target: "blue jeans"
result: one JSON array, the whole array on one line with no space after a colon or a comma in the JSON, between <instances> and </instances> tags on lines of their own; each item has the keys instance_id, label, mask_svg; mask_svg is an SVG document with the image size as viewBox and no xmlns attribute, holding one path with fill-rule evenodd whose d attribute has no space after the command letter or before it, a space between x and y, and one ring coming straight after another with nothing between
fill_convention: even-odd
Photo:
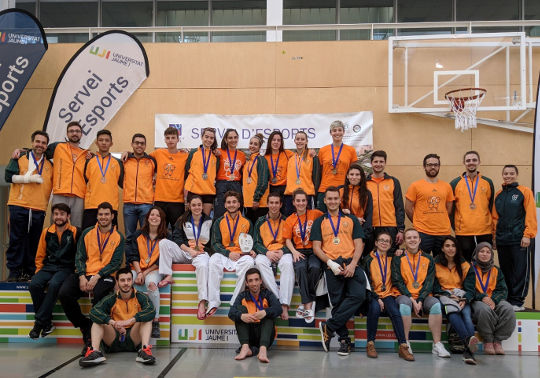
<instances>
[{"instance_id":1,"label":"blue jeans","mask_svg":"<svg viewBox=\"0 0 540 378\"><path fill-rule=\"evenodd\" d=\"M142 228L146 215L149 211L153 205L151 204L142 204L124 203L123 210L125 230L126 241L129 242L132 235L136 232L137 228L137 222Z\"/></svg>"},{"instance_id":2,"label":"blue jeans","mask_svg":"<svg viewBox=\"0 0 540 378\"><path fill-rule=\"evenodd\" d=\"M471 315L471 309L470 305L466 304L463 309L459 312L454 312L449 314L445 314L447 318L458 334L464 341L469 337L474 336L475 330L472 320ZM444 312L444 306L440 306L443 308Z\"/></svg>"},{"instance_id":3,"label":"blue jeans","mask_svg":"<svg viewBox=\"0 0 540 378\"><path fill-rule=\"evenodd\" d=\"M406 341L403 323L399 308L394 297L390 296L381 299L384 304L384 309L383 313L386 313L389 317L392 323L397 340L401 344L405 343ZM375 339L378 326L378 321L381 314L381 309L377 299L372 298L369 304L369 308L367 316L367 341L374 341Z\"/></svg>"}]
</instances>

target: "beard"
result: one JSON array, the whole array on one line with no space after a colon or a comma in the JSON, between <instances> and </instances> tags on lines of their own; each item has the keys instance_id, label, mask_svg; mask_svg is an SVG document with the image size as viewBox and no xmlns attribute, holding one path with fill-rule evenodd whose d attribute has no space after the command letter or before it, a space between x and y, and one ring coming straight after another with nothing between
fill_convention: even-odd
<instances>
[{"instance_id":1,"label":"beard","mask_svg":"<svg viewBox=\"0 0 540 378\"><path fill-rule=\"evenodd\" d=\"M425 172L428 177L433 178L438 176L439 171L427 170Z\"/></svg>"},{"instance_id":2,"label":"beard","mask_svg":"<svg viewBox=\"0 0 540 378\"><path fill-rule=\"evenodd\" d=\"M55 220L55 222L54 222L57 227L62 227L66 225L67 224L67 220L63 221L65 220L59 221Z\"/></svg>"}]
</instances>

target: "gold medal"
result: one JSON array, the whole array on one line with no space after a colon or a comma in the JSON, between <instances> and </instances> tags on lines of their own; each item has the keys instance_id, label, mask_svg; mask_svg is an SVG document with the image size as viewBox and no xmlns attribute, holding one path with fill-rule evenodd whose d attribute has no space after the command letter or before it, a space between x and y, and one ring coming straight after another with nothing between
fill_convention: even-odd
<instances>
[{"instance_id":1,"label":"gold medal","mask_svg":"<svg viewBox=\"0 0 540 378\"><path fill-rule=\"evenodd\" d=\"M307 246L308 245L308 241L303 240L305 241L302 242L303 246Z\"/></svg>"},{"instance_id":2,"label":"gold medal","mask_svg":"<svg viewBox=\"0 0 540 378\"><path fill-rule=\"evenodd\" d=\"M298 178L296 181L296 185L301 185L301 180Z\"/></svg>"},{"instance_id":3,"label":"gold medal","mask_svg":"<svg viewBox=\"0 0 540 378\"><path fill-rule=\"evenodd\" d=\"M335 168L332 169L332 174L336 175L337 173L337 169Z\"/></svg>"},{"instance_id":4,"label":"gold medal","mask_svg":"<svg viewBox=\"0 0 540 378\"><path fill-rule=\"evenodd\" d=\"M196 245L194 249L196 250L194 251L200 251L200 249L198 245L197 246Z\"/></svg>"},{"instance_id":5,"label":"gold medal","mask_svg":"<svg viewBox=\"0 0 540 378\"><path fill-rule=\"evenodd\" d=\"M252 182L251 176L250 178L249 176L246 180L247 185L248 184L251 184Z\"/></svg>"},{"instance_id":6,"label":"gold medal","mask_svg":"<svg viewBox=\"0 0 540 378\"><path fill-rule=\"evenodd\" d=\"M145 260L146 264L149 264L150 260L150 257L147 257Z\"/></svg>"},{"instance_id":7,"label":"gold medal","mask_svg":"<svg viewBox=\"0 0 540 378\"><path fill-rule=\"evenodd\" d=\"M476 206L473 202L472 204L471 202L470 207L472 210L476 209Z\"/></svg>"},{"instance_id":8,"label":"gold medal","mask_svg":"<svg viewBox=\"0 0 540 378\"><path fill-rule=\"evenodd\" d=\"M420 288L420 284L416 281L413 282L413 287L414 289L418 289Z\"/></svg>"},{"instance_id":9,"label":"gold medal","mask_svg":"<svg viewBox=\"0 0 540 378\"><path fill-rule=\"evenodd\" d=\"M101 182L101 183L105 184L106 182L106 178L103 176L102 175Z\"/></svg>"},{"instance_id":10,"label":"gold medal","mask_svg":"<svg viewBox=\"0 0 540 378\"><path fill-rule=\"evenodd\" d=\"M340 241L339 237L334 237L333 239L333 243L336 245L337 245L341 242Z\"/></svg>"}]
</instances>

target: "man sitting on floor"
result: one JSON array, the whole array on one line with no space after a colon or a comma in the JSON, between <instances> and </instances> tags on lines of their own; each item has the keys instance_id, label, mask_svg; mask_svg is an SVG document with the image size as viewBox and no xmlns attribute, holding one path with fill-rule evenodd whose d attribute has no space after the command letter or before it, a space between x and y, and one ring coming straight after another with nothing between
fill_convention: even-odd
<instances>
[{"instance_id":1,"label":"man sitting on floor","mask_svg":"<svg viewBox=\"0 0 540 378\"><path fill-rule=\"evenodd\" d=\"M230 308L228 317L235 322L235 326L241 346L240 351L235 358L237 360L242 360L255 354L261 362L268 363L267 348L271 346L275 337L275 318L281 315L282 311L281 304L275 295L269 290L262 288L262 280L260 272L257 268L250 268L245 275L245 281L247 289L238 295L234 303Z\"/></svg>"},{"instance_id":2,"label":"man sitting on floor","mask_svg":"<svg viewBox=\"0 0 540 378\"><path fill-rule=\"evenodd\" d=\"M124 267L117 271L116 275L119 291L108 295L92 308L90 312L90 317L93 322L91 333L92 346L87 348L85 356L79 360L79 366L88 367L98 365L106 360L100 349L101 342L106 353L138 351L136 361L145 364L154 364L156 360L152 353L150 339L155 310L149 298L146 294L136 291L133 287L133 275L129 267Z\"/></svg>"}]
</instances>

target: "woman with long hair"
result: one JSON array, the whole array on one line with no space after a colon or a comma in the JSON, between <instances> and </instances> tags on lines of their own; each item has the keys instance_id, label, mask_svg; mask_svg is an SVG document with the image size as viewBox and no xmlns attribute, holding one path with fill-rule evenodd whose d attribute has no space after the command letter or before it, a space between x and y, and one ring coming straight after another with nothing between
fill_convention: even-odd
<instances>
[{"instance_id":1,"label":"woman with long hair","mask_svg":"<svg viewBox=\"0 0 540 378\"><path fill-rule=\"evenodd\" d=\"M163 242L161 246L162 252L160 256L160 273L165 276L158 286L162 287L173 283L172 274L172 263L191 264L194 266L197 280L198 296L199 302L197 316L198 320L203 320L206 316L206 305L208 301L208 272L210 248L210 232L212 221L209 216L203 212L203 200L201 196L197 195L192 195L187 198L188 209L176 222L173 230L172 237L173 241L168 240Z\"/></svg>"},{"instance_id":2,"label":"woman with long hair","mask_svg":"<svg viewBox=\"0 0 540 378\"><path fill-rule=\"evenodd\" d=\"M274 192L279 193L282 199L285 191L287 180L288 161L294 154L290 151L284 149L284 143L283 134L279 131L275 130L269 135L267 148L265 154L265 159L267 160L270 176L270 185L269 183L270 192ZM280 211L284 214L284 208Z\"/></svg>"},{"instance_id":3,"label":"woman with long hair","mask_svg":"<svg viewBox=\"0 0 540 378\"><path fill-rule=\"evenodd\" d=\"M203 201L203 210L206 215L210 217L216 193L215 181L219 164L219 158L215 156L213 152L217 149L216 133L216 129L207 127L203 129L201 135L202 143L199 148L192 149L188 157L185 170L188 176L185 182L185 190L184 199L193 194L199 195Z\"/></svg>"},{"instance_id":4,"label":"woman with long hair","mask_svg":"<svg viewBox=\"0 0 540 378\"><path fill-rule=\"evenodd\" d=\"M152 338L160 338L159 320L160 300L158 285L160 281L159 267L160 253L160 242L167 238L167 221L165 212L159 207L153 206L147 214L142 228L136 232L128 245L126 249L126 259L132 270L134 280L134 284L144 287L146 293L149 297L155 307L156 313L152 326Z\"/></svg>"},{"instance_id":5,"label":"woman with long hair","mask_svg":"<svg viewBox=\"0 0 540 378\"><path fill-rule=\"evenodd\" d=\"M214 209L214 218L217 219L225 213L224 200L224 194L228 191L234 191L242 194L242 168L246 161L245 153L237 149L238 141L239 137L238 132L234 129L227 129L225 132L221 142L221 148L216 150L216 155L220 157L216 183L216 195Z\"/></svg>"},{"instance_id":6,"label":"woman with long hair","mask_svg":"<svg viewBox=\"0 0 540 378\"><path fill-rule=\"evenodd\" d=\"M296 212L288 217L285 222L282 233L285 239L285 243L293 255L293 263L301 297L301 304L298 308L296 313L298 318L302 318L308 323L312 323L315 318L315 309L316 287L322 275L321 266L321 262L317 256L313 253L313 244L310 240L311 228L314 220L323 215L321 211L314 209L307 209L308 203L308 196L303 189L299 188L292 193L293 202Z\"/></svg>"},{"instance_id":7,"label":"woman with long hair","mask_svg":"<svg viewBox=\"0 0 540 378\"><path fill-rule=\"evenodd\" d=\"M464 258L458 243L453 236L444 236L442 243L442 253L435 257L435 276L433 293L439 296L443 311L450 323L461 339L465 347L463 354L463 359L465 363L475 365L476 361L474 355L477 349L478 340L475 336L475 331L471 316L471 312L470 303L474 297L474 285L475 283L474 272L470 265Z\"/></svg>"},{"instance_id":8,"label":"woman with long hair","mask_svg":"<svg viewBox=\"0 0 540 378\"><path fill-rule=\"evenodd\" d=\"M308 149L308 136L306 132L302 131L298 131L295 136L294 141L296 145L296 152L294 152L292 158L289 159L287 169L287 176L286 185L284 193L284 216L290 216L294 211L292 193L297 189L302 188L305 192L307 196L307 208L312 209L313 198L316 192L315 184L318 164L318 158L311 155Z\"/></svg>"},{"instance_id":9,"label":"woman with long hair","mask_svg":"<svg viewBox=\"0 0 540 378\"><path fill-rule=\"evenodd\" d=\"M260 150L264 142L264 138L262 134L256 134L249 140L249 146L250 156L243 168L243 173L242 177L243 189L242 193L246 217L255 225L258 218L265 215L268 211L267 198L269 193L268 182L269 174L267 162L260 154Z\"/></svg>"},{"instance_id":10,"label":"woman with long hair","mask_svg":"<svg viewBox=\"0 0 540 378\"><path fill-rule=\"evenodd\" d=\"M365 172L359 163L353 163L348 169L344 185L340 190L342 211L346 214L351 214L356 216L361 223L364 233L364 240L369 240L372 232L372 223L373 205L372 194L367 188Z\"/></svg>"}]
</instances>

